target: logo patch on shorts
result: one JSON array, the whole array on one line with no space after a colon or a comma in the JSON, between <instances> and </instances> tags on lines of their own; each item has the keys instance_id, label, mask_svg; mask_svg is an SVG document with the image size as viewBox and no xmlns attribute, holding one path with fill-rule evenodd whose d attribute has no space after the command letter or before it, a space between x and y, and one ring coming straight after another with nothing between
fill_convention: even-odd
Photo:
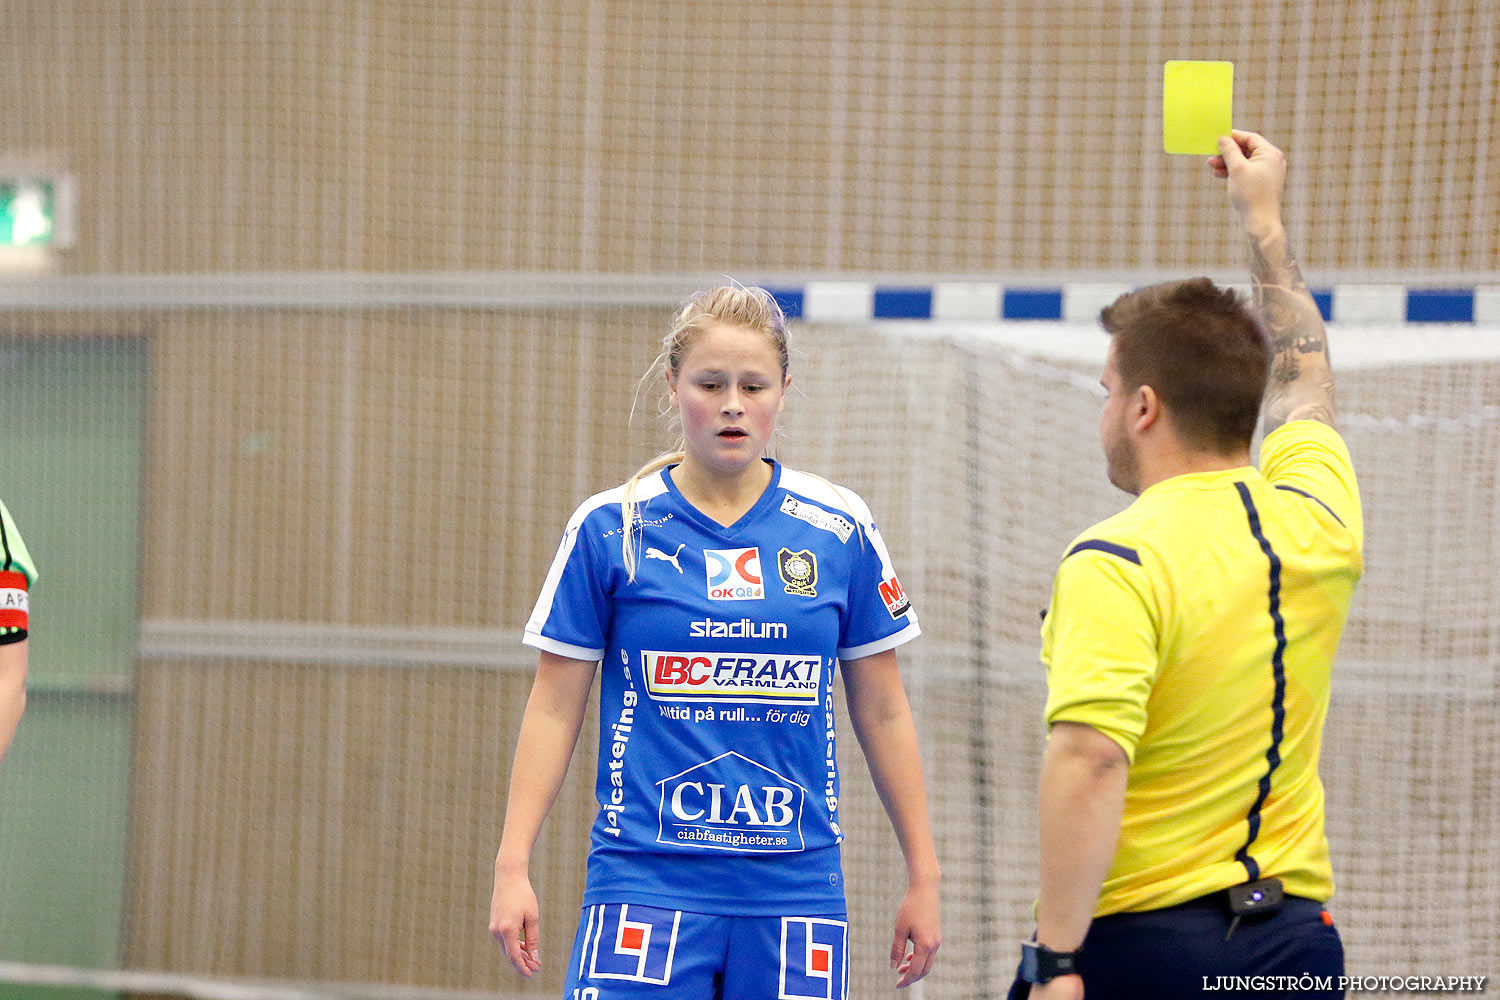
<instances>
[{"instance_id":1,"label":"logo patch on shorts","mask_svg":"<svg viewBox=\"0 0 1500 1000\"><path fill-rule=\"evenodd\" d=\"M847 993L847 922L827 918L783 917L782 921L781 964L778 1000L845 1000Z\"/></svg>"},{"instance_id":2,"label":"logo patch on shorts","mask_svg":"<svg viewBox=\"0 0 1500 1000\"><path fill-rule=\"evenodd\" d=\"M665 985L670 982L680 917L679 911L627 904L602 904L589 908L580 972L587 968L586 977L592 979L611 979Z\"/></svg>"}]
</instances>

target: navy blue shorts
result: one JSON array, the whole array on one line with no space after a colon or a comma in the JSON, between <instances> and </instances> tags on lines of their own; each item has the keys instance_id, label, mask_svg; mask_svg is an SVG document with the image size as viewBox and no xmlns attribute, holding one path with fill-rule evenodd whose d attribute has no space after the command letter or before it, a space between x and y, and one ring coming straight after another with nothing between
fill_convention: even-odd
<instances>
[{"instance_id":1,"label":"navy blue shorts","mask_svg":"<svg viewBox=\"0 0 1500 1000\"><path fill-rule=\"evenodd\" d=\"M1344 954L1341 939L1319 902L1289 895L1277 912L1242 917L1227 941L1232 918L1221 892L1180 905L1151 911L1115 914L1094 919L1085 940L1079 964L1087 1000L1173 1000L1205 997L1266 999L1286 995L1306 1000L1343 997ZM1332 984L1330 990L1279 989L1269 977L1304 976ZM1009 993L1010 1000L1026 1000L1030 987L1018 976Z\"/></svg>"},{"instance_id":2,"label":"navy blue shorts","mask_svg":"<svg viewBox=\"0 0 1500 1000\"><path fill-rule=\"evenodd\" d=\"M634 904L612 903L584 906L572 952L564 1000L798 1000L847 1000L847 922L844 915L768 917L707 915Z\"/></svg>"}]
</instances>

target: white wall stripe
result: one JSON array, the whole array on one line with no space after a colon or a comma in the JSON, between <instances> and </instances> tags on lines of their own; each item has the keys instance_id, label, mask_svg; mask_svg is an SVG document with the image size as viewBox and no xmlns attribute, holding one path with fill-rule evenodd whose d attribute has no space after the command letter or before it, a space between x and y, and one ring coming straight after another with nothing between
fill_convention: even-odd
<instances>
[{"instance_id":1,"label":"white wall stripe","mask_svg":"<svg viewBox=\"0 0 1500 1000\"><path fill-rule=\"evenodd\" d=\"M807 283L804 288L803 317L808 320L823 321L856 321L870 318L873 313L875 284L868 282L820 282Z\"/></svg>"},{"instance_id":2,"label":"white wall stripe","mask_svg":"<svg viewBox=\"0 0 1500 1000\"><path fill-rule=\"evenodd\" d=\"M1500 324L1500 285L1480 287L1475 290L1474 305L1474 319L1477 324Z\"/></svg>"},{"instance_id":3,"label":"white wall stripe","mask_svg":"<svg viewBox=\"0 0 1500 1000\"><path fill-rule=\"evenodd\" d=\"M942 282L933 285L932 318L936 320L996 320L1000 315L1002 296L1001 286L997 283L976 283Z\"/></svg>"},{"instance_id":4,"label":"white wall stripe","mask_svg":"<svg viewBox=\"0 0 1500 1000\"><path fill-rule=\"evenodd\" d=\"M1355 287L1337 284L1332 291L1331 317L1333 321L1343 323L1384 322L1405 322L1406 288L1400 285L1366 285Z\"/></svg>"},{"instance_id":5,"label":"white wall stripe","mask_svg":"<svg viewBox=\"0 0 1500 1000\"><path fill-rule=\"evenodd\" d=\"M323 625L273 621L144 619L140 624L139 655L144 659L161 660L246 659L355 665L376 664L407 666L475 666L506 670L534 670L537 654L521 645L519 629L507 628L494 629L407 626Z\"/></svg>"},{"instance_id":6,"label":"white wall stripe","mask_svg":"<svg viewBox=\"0 0 1500 1000\"><path fill-rule=\"evenodd\" d=\"M334 272L220 273L197 275L60 275L0 274L0 312L53 311L236 309L343 309L357 312L389 308L569 309L614 307L672 310L696 290L723 282L723 275L632 276L585 273L482 272L413 274ZM876 290L932 291L934 320L996 320L1006 290L1053 291L1063 295L1063 320L1093 323L1102 307L1126 290L1181 276L1142 272L1081 281L1059 281L1040 276L1013 276L1003 281L971 280L967 276L885 275L859 280L804 280L798 276L740 275L740 280L803 296L803 320L847 322L871 318ZM1458 295L1477 294L1488 300L1476 322L1494 323L1493 292L1500 287L1500 275L1483 274L1402 277L1401 281L1346 281L1319 275L1314 290L1332 289L1336 322L1404 322L1407 289L1450 288ZM1248 284L1217 275L1219 283L1248 291Z\"/></svg>"},{"instance_id":7,"label":"white wall stripe","mask_svg":"<svg viewBox=\"0 0 1500 1000\"><path fill-rule=\"evenodd\" d=\"M250 660L281 660L332 665L377 665L397 668L470 666L529 673L536 669L536 652L521 645L514 628L476 629L389 626L353 627L235 621L173 621L146 619L141 626L142 659L195 661L220 656ZM1416 693L1431 682L1419 665L1400 659L1388 661L1365 660L1348 664L1340 684L1374 693ZM1035 669L1037 650L1035 643L995 641L991 650L995 668L984 681L1000 686L1044 687L1044 676ZM921 658L924 679L936 683L972 679L968 648L929 637L912 656ZM1440 417L1379 420L1359 414L1340 414L1341 424L1378 427L1389 432L1444 428ZM1473 681L1451 689L1471 695L1486 683L1491 664L1483 655L1450 662L1465 665L1456 674ZM11 977L5 963L0 961L0 982L44 982ZM1465 424L1500 420L1500 407ZM216 643L190 640L191 635L216 638ZM467 646L474 655L466 660L459 651ZM137 992L169 992L142 988Z\"/></svg>"},{"instance_id":8,"label":"white wall stripe","mask_svg":"<svg viewBox=\"0 0 1500 1000\"><path fill-rule=\"evenodd\" d=\"M1120 283L1071 283L1063 286L1063 320L1075 322L1095 322L1101 309L1108 305L1121 295L1131 290L1132 285Z\"/></svg>"}]
</instances>

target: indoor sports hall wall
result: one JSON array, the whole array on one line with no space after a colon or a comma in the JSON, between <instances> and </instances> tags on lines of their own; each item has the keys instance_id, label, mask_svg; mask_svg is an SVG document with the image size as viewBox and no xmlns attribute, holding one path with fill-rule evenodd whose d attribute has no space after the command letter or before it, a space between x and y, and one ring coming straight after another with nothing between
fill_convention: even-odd
<instances>
[{"instance_id":1,"label":"indoor sports hall wall","mask_svg":"<svg viewBox=\"0 0 1500 1000\"><path fill-rule=\"evenodd\" d=\"M1183 56L1236 61L1236 122L1266 130L1290 152L1289 226L1315 286L1500 287L1500 179L1491 142L1500 124L1500 13L1490 2L1374 2L570 3L13 0L0 11L0 169L65 171L78 179L78 237L41 272L0 275L0 368L27 385L6 398L46 416L8 421L0 489L39 560L31 702L14 750L0 768L0 881L0 982L33 982L39 965L550 996L572 931L591 807L589 727L535 863L552 963L539 984L521 986L483 930L509 758L535 660L515 642L569 511L665 445L652 385L635 396L675 300L722 275L791 288L828 276L926 288L946 278L1027 286L1205 272L1238 280L1245 254L1202 162L1159 154L1160 63ZM782 458L855 488L873 505L927 633L904 659L924 745L946 883L945 945L927 997L1002 996L1035 889L1034 788L1042 737L1036 623L1060 549L1077 529L1121 505L1099 469L1092 361L1049 353L1064 324L1020 327L801 322ZM1355 972L1500 974L1500 645L1493 523L1500 506L1500 325L1456 331L1336 328L1341 404L1369 506L1370 566L1348 637L1325 755L1341 921ZM901 861L851 741L844 747L856 996L879 995Z\"/></svg>"},{"instance_id":2,"label":"indoor sports hall wall","mask_svg":"<svg viewBox=\"0 0 1500 1000\"><path fill-rule=\"evenodd\" d=\"M135 707L122 944L126 968L475 990L510 988L510 977L482 926L508 756L532 666L513 640L562 523L601 451L617 456L651 451L651 392L629 428L630 379L594 391L576 384L597 366L645 367L653 309L488 313L467 333L463 316L418 309L402 322L371 322L348 355L317 347L337 330L294 320L273 337L179 338L165 321L150 342L188 360L177 400L154 394L146 444L147 466L141 644L130 690ZM1033 792L1042 738L1036 627L1056 559L1075 530L1120 506L1099 467L1095 378L1103 339L1077 325L922 323L800 324L783 459L858 489L876 509L927 633L903 658L924 742L946 890L947 945L929 996L979 997L1008 971L1010 946L1026 930L1035 883ZM1493 966L1500 933L1500 872L1490 849L1500 828L1500 687L1493 519L1500 440L1492 330L1335 328L1341 415L1367 494L1368 572L1343 651L1323 768L1351 968L1377 975ZM852 745L845 745L848 870L860 995L875 993L901 862ZM579 884L593 739L587 738L536 862L547 927L566 939ZM531 371L520 400L491 389L488 368L501 364ZM272 405L245 404L257 369L280 371ZM381 397L382 413L348 422L350 391ZM35 746L5 765L46 766Z\"/></svg>"},{"instance_id":3,"label":"indoor sports hall wall","mask_svg":"<svg viewBox=\"0 0 1500 1000\"><path fill-rule=\"evenodd\" d=\"M1223 238L1221 197L1197 158L1160 154L1160 66L1166 58L1215 57L1236 62L1235 122L1274 133L1293 162L1289 209L1305 256L1324 272L1491 274L1500 266L1500 185L1493 166L1497 9L1485 0L1309 2L1086 0L753 3L710 0L491 3L484 0L168 3L139 0L12 0L4 10L4 156L51 163L80 179L79 243L59 264L69 274L528 271L646 274L865 272L947 274L1239 268L1239 246Z\"/></svg>"}]
</instances>

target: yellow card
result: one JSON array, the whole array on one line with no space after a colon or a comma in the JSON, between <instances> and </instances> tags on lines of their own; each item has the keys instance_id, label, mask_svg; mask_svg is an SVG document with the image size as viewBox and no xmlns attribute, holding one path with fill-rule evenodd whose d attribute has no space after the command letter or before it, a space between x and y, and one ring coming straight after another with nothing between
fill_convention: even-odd
<instances>
[{"instance_id":1,"label":"yellow card","mask_svg":"<svg viewBox=\"0 0 1500 1000\"><path fill-rule=\"evenodd\" d=\"M1210 155L1217 153L1217 138L1230 132L1232 118L1233 62L1223 61L1170 60L1164 64L1164 89L1163 110L1164 148L1167 153Z\"/></svg>"}]
</instances>

